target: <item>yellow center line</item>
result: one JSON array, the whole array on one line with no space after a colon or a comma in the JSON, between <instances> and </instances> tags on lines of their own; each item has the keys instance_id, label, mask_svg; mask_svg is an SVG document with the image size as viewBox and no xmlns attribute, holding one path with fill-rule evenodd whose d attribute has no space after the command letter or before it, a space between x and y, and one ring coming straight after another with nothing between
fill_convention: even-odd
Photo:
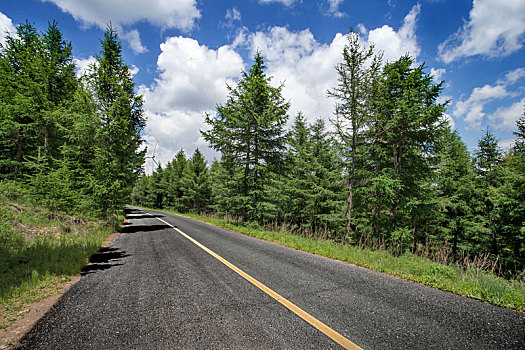
<instances>
[{"instance_id":1,"label":"yellow center line","mask_svg":"<svg viewBox=\"0 0 525 350\"><path fill-rule=\"evenodd\" d=\"M346 349L358 350L362 348L352 342L348 339L311 315L297 306L274 291L225 259L220 256L176 227L161 219L156 218L167 225L215 258L248 281L287 308L308 323L320 331Z\"/></svg>"}]
</instances>

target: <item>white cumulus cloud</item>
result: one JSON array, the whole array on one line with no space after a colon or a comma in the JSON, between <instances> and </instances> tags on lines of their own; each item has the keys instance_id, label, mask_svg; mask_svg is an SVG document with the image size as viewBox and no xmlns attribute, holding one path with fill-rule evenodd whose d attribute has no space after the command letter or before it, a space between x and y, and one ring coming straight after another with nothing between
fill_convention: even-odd
<instances>
[{"instance_id":1,"label":"white cumulus cloud","mask_svg":"<svg viewBox=\"0 0 525 350\"><path fill-rule=\"evenodd\" d=\"M215 50L199 44L195 39L180 36L176 37L170 37L160 46L161 52L157 61L157 67L160 72L153 85L143 89L148 102L148 110L158 113L169 111L175 108L194 111L200 111L214 108L216 104L225 101L227 94L226 83L232 83L240 74L243 64L242 57L229 46L223 46Z\"/></svg>"},{"instance_id":2,"label":"white cumulus cloud","mask_svg":"<svg viewBox=\"0 0 525 350\"><path fill-rule=\"evenodd\" d=\"M454 116L457 117L464 118L468 128L480 128L482 122L486 115L484 108L486 104L496 99L501 99L510 95L505 86L503 85L498 85L492 86L487 84L482 87L475 87L467 100L456 103L454 110Z\"/></svg>"},{"instance_id":3,"label":"white cumulus cloud","mask_svg":"<svg viewBox=\"0 0 525 350\"><path fill-rule=\"evenodd\" d=\"M516 130L516 122L523 114L525 103L525 98L521 99L521 100L514 103L508 107L501 107L497 108L495 112L489 115L488 118L496 129L511 131Z\"/></svg>"},{"instance_id":4,"label":"white cumulus cloud","mask_svg":"<svg viewBox=\"0 0 525 350\"><path fill-rule=\"evenodd\" d=\"M416 4L411 10L404 19L403 25L401 27L397 32L391 27L387 25L368 31L368 42L374 44L377 49L384 52L384 59L389 62L395 61L400 57L408 53L416 60L419 55L421 50L417 41L416 30L417 21L420 11L420 5ZM362 31L365 27L360 27Z\"/></svg>"},{"instance_id":5,"label":"white cumulus cloud","mask_svg":"<svg viewBox=\"0 0 525 350\"><path fill-rule=\"evenodd\" d=\"M6 34L8 34L12 36L16 36L16 29L14 25L13 24L11 19L1 12L0 13L0 44L5 45L5 42Z\"/></svg>"},{"instance_id":6,"label":"white cumulus cloud","mask_svg":"<svg viewBox=\"0 0 525 350\"><path fill-rule=\"evenodd\" d=\"M40 0L46 2L51 2L58 6L63 12L69 13L78 21L87 27L95 25L103 29L110 23L116 27L135 53L144 53L148 49L141 43L139 32L135 29L129 30L125 29L137 22L147 22L162 29L175 28L185 32L192 30L195 26L195 22L201 17L200 11L197 7L196 0L179 0L175 1L157 0L149 0L149 1L137 0Z\"/></svg>"},{"instance_id":7,"label":"white cumulus cloud","mask_svg":"<svg viewBox=\"0 0 525 350\"><path fill-rule=\"evenodd\" d=\"M268 68L267 74L273 77L273 86L284 82L283 96L291 102L290 116L294 116L298 112L302 112L311 120L321 117L326 119L332 116L335 102L327 97L326 91L337 84L337 73L334 66L341 61L343 48L347 41L344 35L340 33L336 34L331 42L326 44L319 43L308 29L300 31L291 31L285 27L271 27L266 30L249 33L246 29L240 32L234 42L233 47L247 46L253 55L259 49L263 55ZM420 6L416 4L405 18L401 27L396 31L388 25L368 31L363 25L359 26L365 47L373 41L377 48L384 51L384 57L391 61L397 60L401 56L408 52L416 59L420 52L415 31Z\"/></svg>"},{"instance_id":8,"label":"white cumulus cloud","mask_svg":"<svg viewBox=\"0 0 525 350\"><path fill-rule=\"evenodd\" d=\"M502 100L506 98L520 96L511 86L525 76L525 68L517 68L507 73L504 79L499 79L495 85L484 84L484 86L474 88L470 95L466 100L458 101L454 108L454 116L457 118L463 118L467 124L467 128L480 128L482 121L487 120L495 129L512 130L515 128L515 121L521 114L515 113L519 106L518 102L509 107L501 106L493 113L488 116L485 110L485 106L489 103L496 100ZM523 108L523 99L521 105Z\"/></svg>"},{"instance_id":9,"label":"white cumulus cloud","mask_svg":"<svg viewBox=\"0 0 525 350\"><path fill-rule=\"evenodd\" d=\"M340 11L339 8L340 4L345 0L327 0L329 8L328 9L328 14L329 14L337 18L341 18L346 16L346 14Z\"/></svg>"},{"instance_id":10,"label":"white cumulus cloud","mask_svg":"<svg viewBox=\"0 0 525 350\"><path fill-rule=\"evenodd\" d=\"M124 32L121 37L126 40L135 54L144 53L148 51L148 49L142 44L138 30L134 29L128 32Z\"/></svg>"},{"instance_id":11,"label":"white cumulus cloud","mask_svg":"<svg viewBox=\"0 0 525 350\"><path fill-rule=\"evenodd\" d=\"M240 55L229 46L223 46L215 50L209 48L190 38L180 36L167 38L161 46L161 52L157 61L157 68L160 72L159 76L151 86L139 86L139 92L144 95L148 119L147 125L144 131L144 137L150 153L158 141L156 160L165 165L180 149L184 149L190 156L198 146L209 161L218 155L208 148L201 136L199 130L206 129L204 118L204 113L214 113L216 104L225 103L228 93L226 85L233 84L240 76L244 63ZM147 160L146 171L150 173L154 162Z\"/></svg>"},{"instance_id":12,"label":"white cumulus cloud","mask_svg":"<svg viewBox=\"0 0 525 350\"><path fill-rule=\"evenodd\" d=\"M137 22L144 21L164 29L169 28L176 28L185 31L191 30L194 26L196 21L201 15L196 6L196 0L179 0L175 1L155 0L144 1L142 0L70 0L41 0L56 4L63 12L69 13L77 20L82 22L87 26L96 25L103 29L110 21L115 25L130 25Z\"/></svg>"},{"instance_id":13,"label":"white cumulus cloud","mask_svg":"<svg viewBox=\"0 0 525 350\"><path fill-rule=\"evenodd\" d=\"M259 0L259 3L262 4L276 3L280 3L284 5L289 7L293 5L293 3L297 0Z\"/></svg>"},{"instance_id":14,"label":"white cumulus cloud","mask_svg":"<svg viewBox=\"0 0 525 350\"><path fill-rule=\"evenodd\" d=\"M444 42L439 45L439 54L442 61L448 63L463 57L469 57L479 55L484 55L490 57L500 57L509 55L522 47L525 40L525 1L521 0L475 0L469 15L469 19L457 32L452 35Z\"/></svg>"},{"instance_id":15,"label":"white cumulus cloud","mask_svg":"<svg viewBox=\"0 0 525 350\"><path fill-rule=\"evenodd\" d=\"M446 69L442 68L434 69L436 68L431 68L430 74L433 78L434 82L436 82L438 83L442 81L445 73L446 73Z\"/></svg>"},{"instance_id":16,"label":"white cumulus cloud","mask_svg":"<svg viewBox=\"0 0 525 350\"><path fill-rule=\"evenodd\" d=\"M75 58L74 57L73 62L76 68L75 70L76 72L77 77L80 77L86 73L88 69L91 65L95 64L96 60L97 59L93 56L89 56L91 57L83 59Z\"/></svg>"}]
</instances>

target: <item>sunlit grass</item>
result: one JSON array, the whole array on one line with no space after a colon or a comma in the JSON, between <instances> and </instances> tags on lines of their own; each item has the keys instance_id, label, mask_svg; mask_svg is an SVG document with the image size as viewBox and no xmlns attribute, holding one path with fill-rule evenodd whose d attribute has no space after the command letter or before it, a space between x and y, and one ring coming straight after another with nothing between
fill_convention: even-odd
<instances>
[{"instance_id":1,"label":"sunlit grass","mask_svg":"<svg viewBox=\"0 0 525 350\"><path fill-rule=\"evenodd\" d=\"M68 281L87 263L90 256L97 251L110 234L115 231L115 223L123 218L114 218L111 224L103 222L89 221L55 213L27 204L20 204L3 200L0 205L0 328L5 328L24 313L24 305L44 298L59 292L58 285L62 282Z\"/></svg>"}]
</instances>

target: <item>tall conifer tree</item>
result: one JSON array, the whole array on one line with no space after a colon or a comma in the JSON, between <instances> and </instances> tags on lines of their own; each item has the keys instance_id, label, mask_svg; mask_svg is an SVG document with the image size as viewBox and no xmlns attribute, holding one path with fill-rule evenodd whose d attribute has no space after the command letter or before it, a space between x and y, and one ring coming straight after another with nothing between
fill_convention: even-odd
<instances>
[{"instance_id":1,"label":"tall conifer tree","mask_svg":"<svg viewBox=\"0 0 525 350\"><path fill-rule=\"evenodd\" d=\"M101 208L102 215L106 216L126 202L130 196L131 190L142 169L142 165L144 161L145 151L137 151L142 142L140 133L145 125L142 106L142 96L135 94L133 81L129 68L124 62L122 55L122 48L114 27L108 26L101 41L102 47L87 79L89 89L96 106L96 113L99 120L96 136L97 143L93 160L95 170L92 183L93 193Z\"/></svg>"},{"instance_id":2,"label":"tall conifer tree","mask_svg":"<svg viewBox=\"0 0 525 350\"><path fill-rule=\"evenodd\" d=\"M352 214L354 202L354 188L359 178L358 170L363 168L362 158L365 154L362 149L367 143L364 134L365 129L369 126L372 115L373 99L375 94L381 66L381 55L374 54L373 47L365 48L359 43L359 34L352 32L347 35L347 43L343 50L343 61L335 66L339 76L337 86L328 91L328 95L336 99L335 117L331 120L344 151L346 161L348 193L347 191L347 200L345 234L346 238L350 239L352 229Z\"/></svg>"},{"instance_id":3,"label":"tall conifer tree","mask_svg":"<svg viewBox=\"0 0 525 350\"><path fill-rule=\"evenodd\" d=\"M43 54L44 50L42 39L34 26L27 22L17 27L17 36L6 36L6 44L2 49L0 60L0 111L3 117L0 134L0 142L1 148L0 157L0 170L2 177L15 179L19 178L29 170L24 167L24 162L27 157L36 157L39 153L38 148L44 146L44 112L46 106L44 60Z\"/></svg>"},{"instance_id":4,"label":"tall conifer tree","mask_svg":"<svg viewBox=\"0 0 525 350\"><path fill-rule=\"evenodd\" d=\"M424 188L429 180L436 161L436 146L440 136L447 130L443 115L446 102L442 104L436 102L442 89L442 83L435 84L429 74L425 72L425 66L412 67L414 60L407 54L396 61L385 65L379 98L376 103L374 123L370 131L375 144L374 151L376 159L387 172L396 185L392 187L395 191L393 200L390 205L390 233L397 231L401 235L399 239L405 243L411 240L409 232L413 232L417 229L411 219L416 215L416 211L420 210L427 196Z\"/></svg>"},{"instance_id":5,"label":"tall conifer tree","mask_svg":"<svg viewBox=\"0 0 525 350\"><path fill-rule=\"evenodd\" d=\"M248 72L242 72L242 78L235 87L228 87L229 95L226 104L217 106L217 115L206 115L205 122L211 126L211 130L201 133L211 146L227 157L231 157L235 164L243 168L243 172L240 197L242 204L241 215L245 220L264 221L271 215L271 205L265 194L269 185L272 171L277 171L282 163L282 155L285 145L285 139L284 126L287 119L287 112L289 105L281 95L282 86L275 88L270 85L270 78L265 75L265 67L261 53L257 53L254 57L254 63Z\"/></svg>"},{"instance_id":6,"label":"tall conifer tree","mask_svg":"<svg viewBox=\"0 0 525 350\"><path fill-rule=\"evenodd\" d=\"M492 131L487 128L486 132L478 142L478 147L475 152L475 162L477 177L477 194L481 204L477 209L480 211L486 221L486 226L490 231L490 235L485 235L482 230L476 240L482 245L477 249L497 255L500 253L501 228L501 200L499 188L502 184L501 171L500 165L503 160L503 154L498 141Z\"/></svg>"}]
</instances>

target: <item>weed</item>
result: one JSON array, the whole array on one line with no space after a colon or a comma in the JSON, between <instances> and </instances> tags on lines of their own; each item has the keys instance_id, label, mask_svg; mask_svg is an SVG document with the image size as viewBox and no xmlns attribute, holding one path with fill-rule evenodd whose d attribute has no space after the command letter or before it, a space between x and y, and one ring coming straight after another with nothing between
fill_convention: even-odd
<instances>
[{"instance_id":1,"label":"weed","mask_svg":"<svg viewBox=\"0 0 525 350\"><path fill-rule=\"evenodd\" d=\"M50 212L44 209L27 204L14 203L0 197L0 328L5 328L21 315L25 304L42 299L59 292L56 287L60 282L69 280L72 276L79 272L82 266L88 262L89 256L96 252L108 236L115 231L116 222L122 218L116 217L107 223L101 222L94 222Z\"/></svg>"}]
</instances>

